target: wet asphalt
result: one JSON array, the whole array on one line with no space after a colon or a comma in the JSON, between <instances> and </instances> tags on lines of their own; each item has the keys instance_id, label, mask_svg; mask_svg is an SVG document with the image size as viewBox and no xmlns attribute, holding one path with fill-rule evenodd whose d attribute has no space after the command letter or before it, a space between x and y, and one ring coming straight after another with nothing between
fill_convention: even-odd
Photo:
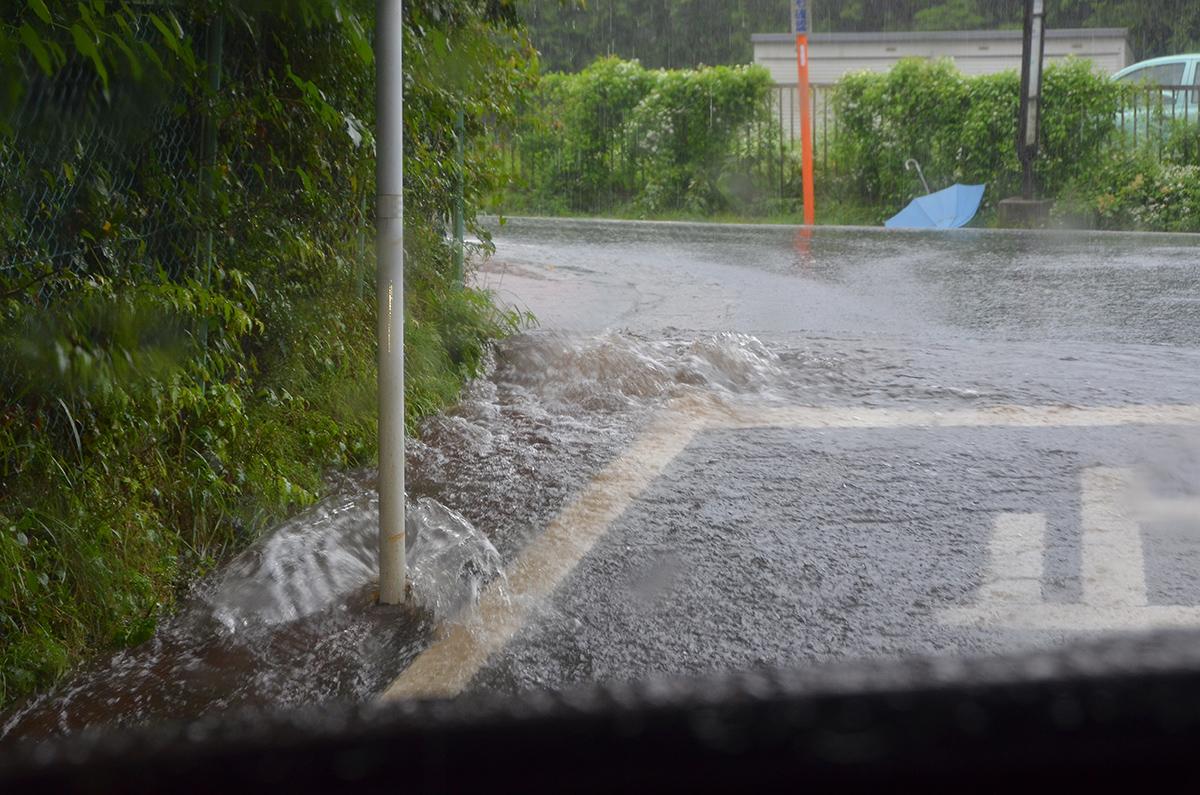
<instances>
[{"instance_id":1,"label":"wet asphalt","mask_svg":"<svg viewBox=\"0 0 1200 795\"><path fill-rule=\"evenodd\" d=\"M330 484L328 498L266 534L257 545L204 581L147 644L83 666L54 690L0 715L0 743L89 727L184 719L251 706L283 707L375 699L427 655L451 623L486 641L490 627L476 615L444 616L427 598L448 589L450 601L496 587L510 587L516 629L464 667L451 655L446 674L471 690L505 692L652 676L909 656L974 656L1053 647L1111 632L1140 631L1165 615L1176 626L1200 626L1200 409L1190 422L1164 422L1163 411L1200 407L1200 240L1191 237L963 231L936 235L875 231L511 219L495 229L495 255L479 262L474 278L511 307L535 313L541 327L504 341L457 407L427 420L407 448L409 497L433 499L462 514L461 535L411 527L450 550L488 547L510 572L564 512L614 466L637 469L628 459L655 427L690 421L681 406L702 404L715 411L641 489L597 491L591 509L619 508L586 549L534 596L476 569L440 572L408 608L373 605L377 508L373 473L356 473ZM947 426L816 427L777 419L802 406L856 416L983 417ZM1144 488L1143 502L1165 509L1121 537L1117 494L1083 494L1086 479L1109 485L1128 477ZM1013 407L1058 408L1077 419L1113 408L1125 421L1014 427L995 421ZM1009 569L996 565L998 527L1042 527L1041 540L1012 536ZM984 618L964 623L952 616L976 607Z\"/></svg>"},{"instance_id":2,"label":"wet asphalt","mask_svg":"<svg viewBox=\"0 0 1200 795\"><path fill-rule=\"evenodd\" d=\"M1019 619L961 627L945 620L945 611L977 604L990 577L992 525L1004 516L1039 515L1045 518L1045 543L1033 552L1042 569L1034 607L1085 605L1082 478L1102 468L1128 470L1144 483L1151 499L1186 506L1182 516L1136 525L1144 563L1123 561L1145 574L1145 605L1200 607L1200 513L1187 501L1200 494L1200 429L1156 422L1152 409L1135 423L1111 427L810 429L791 427L707 428L633 502L502 651L493 655L471 683L474 689L508 691L592 681L910 655L982 655L1056 646L1109 630L1022 626ZM535 312L544 332L575 338L617 333L648 340L686 340L724 331L754 335L776 358L779 374L758 392L725 399L752 404L959 412L1004 406L1139 407L1200 405L1200 241L1189 237L969 231L937 234L512 219L495 230L496 252L477 277L510 305Z\"/></svg>"}]
</instances>

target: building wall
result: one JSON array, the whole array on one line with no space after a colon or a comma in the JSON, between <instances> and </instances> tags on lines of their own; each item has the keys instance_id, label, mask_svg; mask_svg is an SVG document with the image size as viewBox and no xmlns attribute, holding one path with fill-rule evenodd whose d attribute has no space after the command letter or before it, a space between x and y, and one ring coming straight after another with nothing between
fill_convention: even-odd
<instances>
[{"instance_id":1,"label":"building wall","mask_svg":"<svg viewBox=\"0 0 1200 795\"><path fill-rule=\"evenodd\" d=\"M974 76L1021 69L1022 33L1014 31L981 31L815 34L810 37L810 75L813 91L817 132L829 121L829 89L848 73L866 70L886 73L902 58L951 59L961 72ZM1098 73L1113 74L1134 61L1125 29L1083 29L1047 31L1046 58L1051 62L1073 57L1091 60ZM798 82L794 36L790 34L757 34L753 37L754 61L768 69L779 88L777 101L786 138L799 126L795 86Z\"/></svg>"}]
</instances>

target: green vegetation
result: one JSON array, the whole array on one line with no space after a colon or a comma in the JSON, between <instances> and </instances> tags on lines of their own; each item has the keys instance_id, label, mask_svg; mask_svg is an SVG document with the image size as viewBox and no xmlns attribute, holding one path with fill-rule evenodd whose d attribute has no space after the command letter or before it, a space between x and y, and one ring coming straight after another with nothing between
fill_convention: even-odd
<instances>
[{"instance_id":1,"label":"green vegetation","mask_svg":"<svg viewBox=\"0 0 1200 795\"><path fill-rule=\"evenodd\" d=\"M328 469L370 464L375 453L373 266L367 222L373 188L371 0L261 0L255 3L198 2L152 13L142 4L92 0L69 4L31 1L0 14L0 177L5 187L0 217L0 706L47 684L88 653L143 640L189 581L253 539L267 524L317 497ZM486 0L412 0L406 3L406 222L409 421L453 401L463 380L478 369L487 341L514 329L524 319L498 313L485 295L457 287L442 228L454 185L453 118L462 108L472 140L484 141L485 120L506 120L531 82L536 62L507 3ZM487 147L467 148L467 205L474 208L500 185L496 159ZM223 85L214 91L208 45L218 16L224 25ZM79 92L68 102L44 98L54 86Z\"/></svg>"},{"instance_id":2,"label":"green vegetation","mask_svg":"<svg viewBox=\"0 0 1200 795\"><path fill-rule=\"evenodd\" d=\"M514 180L498 205L504 212L666 220L796 221L800 210L800 159L796 146L784 140L769 77L758 67L711 67L695 70L647 70L635 63L605 57L580 73L546 75L531 108L514 131L507 164ZM879 224L922 191L917 176L904 168L908 158L918 159L933 189L959 183L989 185L977 225L991 222L997 200L1020 193L1022 172L1015 148L1019 86L1017 72L975 77L961 75L950 61L904 60L889 72L848 75L835 89L832 112L837 124L819 133L816 163L820 224ZM1200 129L1194 122L1170 126L1168 105L1148 110L1143 96L1136 141L1131 135L1133 117L1125 104L1134 100L1135 88L1094 74L1084 60L1049 65L1045 78L1041 153L1035 169L1041 195L1060 200L1059 222L1089 228L1199 231Z\"/></svg>"},{"instance_id":3,"label":"green vegetation","mask_svg":"<svg viewBox=\"0 0 1200 795\"><path fill-rule=\"evenodd\" d=\"M565 0L529 0L526 16L533 44L537 47L548 70L574 72L582 70L599 57L612 56L639 61L650 68L691 68L706 64L727 65L751 62L752 56L750 37L753 33L790 30L790 3L776 0Z\"/></svg>"},{"instance_id":4,"label":"green vegetation","mask_svg":"<svg viewBox=\"0 0 1200 795\"><path fill-rule=\"evenodd\" d=\"M1200 232L1200 125L1179 123L1170 133L1161 149L1151 144L1129 150L1111 149L1081 171L1063 188L1055 213L1066 223L1091 225L1103 229L1135 229L1153 231Z\"/></svg>"},{"instance_id":5,"label":"green vegetation","mask_svg":"<svg viewBox=\"0 0 1200 795\"><path fill-rule=\"evenodd\" d=\"M875 208L873 222L880 223L919 191L914 176L903 168L907 158L914 157L923 164L926 176L935 188L956 182L988 185L983 218L998 199L1020 193L1021 170L1015 151L1019 80L1015 72L965 78L949 62L903 61L887 74L862 73L848 76L838 86L835 103L840 127L830 143L834 167L824 178L824 195L841 203ZM1183 122L1159 135L1146 135L1147 120L1143 117L1140 143L1119 128L1122 99L1132 89L1092 73L1085 61L1049 65L1045 78L1041 152L1035 169L1041 194L1059 200L1058 220L1073 226L1164 231L1200 231L1200 126Z\"/></svg>"},{"instance_id":6,"label":"green vegetation","mask_svg":"<svg viewBox=\"0 0 1200 795\"><path fill-rule=\"evenodd\" d=\"M917 182L904 166L906 159L915 158L923 165L926 177L935 188L953 183L988 184L988 201L1020 193L1021 171L1015 148L1020 77L1014 72L975 77L962 76L949 61L933 62L905 60L885 74L861 73L848 76L838 85L835 101L838 129L830 147L837 174L827 179L825 190L844 200L862 202L880 207L879 221L912 198ZM1045 76L1042 152L1035 169L1042 192L1052 197L1098 161L1117 134L1115 119L1126 87L1093 74L1085 61L1049 65Z\"/></svg>"},{"instance_id":7,"label":"green vegetation","mask_svg":"<svg viewBox=\"0 0 1200 795\"><path fill-rule=\"evenodd\" d=\"M602 55L635 59L652 68L686 68L701 65L748 63L752 58L751 34L790 31L790 2L767 0L530 0L528 14L531 37L548 69L577 72ZM982 29L1019 27L1023 18L1023 0L820 0L811 4L810 19L815 32ZM1048 22L1053 27L1127 27L1138 59L1200 50L1200 3L1190 0L1057 0L1047 4Z\"/></svg>"},{"instance_id":8,"label":"green vegetation","mask_svg":"<svg viewBox=\"0 0 1200 795\"><path fill-rule=\"evenodd\" d=\"M525 174L507 198L505 210L531 209L554 213L590 212L602 207L611 212L638 215L686 212L708 214L727 212L745 198L758 192L770 162L750 157L751 142L778 152L780 131L771 116L768 99L772 79L762 67L713 67L691 70L646 70L636 62L605 58L576 74L551 74L542 78L533 111L522 121L519 169Z\"/></svg>"}]
</instances>

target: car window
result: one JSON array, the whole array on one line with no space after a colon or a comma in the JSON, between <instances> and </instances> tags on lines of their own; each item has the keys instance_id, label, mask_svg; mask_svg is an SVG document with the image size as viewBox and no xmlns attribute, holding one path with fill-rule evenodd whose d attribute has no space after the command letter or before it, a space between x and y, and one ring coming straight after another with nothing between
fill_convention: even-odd
<instances>
[{"instance_id":1,"label":"car window","mask_svg":"<svg viewBox=\"0 0 1200 795\"><path fill-rule=\"evenodd\" d=\"M1151 83L1163 86L1178 86L1183 84L1186 63L1172 63L1146 67L1133 71L1121 78L1121 82L1142 83Z\"/></svg>"}]
</instances>

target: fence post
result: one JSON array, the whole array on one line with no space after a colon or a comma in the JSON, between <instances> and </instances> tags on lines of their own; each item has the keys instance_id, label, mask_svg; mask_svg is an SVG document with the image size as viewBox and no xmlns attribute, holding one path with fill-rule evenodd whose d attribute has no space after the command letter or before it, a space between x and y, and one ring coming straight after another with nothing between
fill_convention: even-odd
<instances>
[{"instance_id":1,"label":"fence post","mask_svg":"<svg viewBox=\"0 0 1200 795\"><path fill-rule=\"evenodd\" d=\"M456 115L456 125L455 129L456 147L455 153L456 175L455 196L453 212L454 258L456 285L461 288L464 284L464 261L465 213L464 201L465 183L464 154L465 124L464 112L460 109Z\"/></svg>"},{"instance_id":2,"label":"fence post","mask_svg":"<svg viewBox=\"0 0 1200 795\"><path fill-rule=\"evenodd\" d=\"M380 603L391 605L402 603L406 596L404 453L405 435L404 386L404 308L403 191L403 24L401 0L377 0L376 56L377 150L377 266L379 367L378 380L379 416L379 517Z\"/></svg>"}]
</instances>

